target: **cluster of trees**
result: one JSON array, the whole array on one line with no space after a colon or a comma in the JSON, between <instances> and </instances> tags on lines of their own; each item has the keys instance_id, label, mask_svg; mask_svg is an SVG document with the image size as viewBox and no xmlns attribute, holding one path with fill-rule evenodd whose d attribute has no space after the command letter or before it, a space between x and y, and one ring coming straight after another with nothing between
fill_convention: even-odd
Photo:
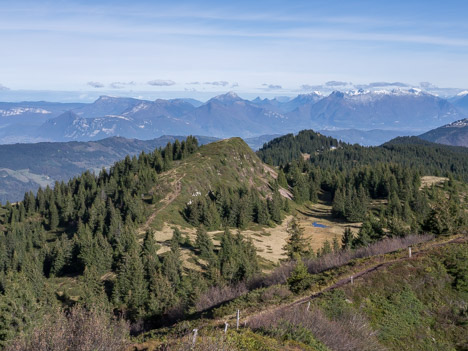
<instances>
[{"instance_id":1,"label":"cluster of trees","mask_svg":"<svg viewBox=\"0 0 468 351\"><path fill-rule=\"evenodd\" d=\"M284 165L292 161L302 158L303 154L311 155L335 148L343 144L342 143L333 138L324 136L311 130L304 130L299 132L296 136L293 134L288 134L274 139L263 145L263 147L256 153L265 163L276 165Z\"/></svg>"},{"instance_id":2,"label":"cluster of trees","mask_svg":"<svg viewBox=\"0 0 468 351\"><path fill-rule=\"evenodd\" d=\"M147 208L144 204L153 202L158 185L158 174L171 168L172 163L194 153L198 148L198 142L193 136L181 142L177 141L151 153L142 153L137 157L127 157L107 170L103 169L98 176L87 172L65 183L56 183L54 188L39 189L38 194L26 193L23 201L16 204L8 203L0 208L0 317L0 342L9 338L33 320L36 312L57 301L45 279L70 275L77 277L83 303L97 303L109 309L121 306L127 306L131 316L138 316L149 307L145 305L151 298L151 289L160 289L160 300L177 289L168 289L164 286L177 280L173 269L169 275L167 266L174 267L174 261L169 258L162 260L159 275L152 274L153 284L149 285L149 276L142 277L144 261L158 260L148 235L143 247L138 243L137 226L145 220ZM102 276L111 272L117 275L115 282L103 280ZM167 306L166 302L154 302L152 306ZM68 296L60 296L62 300L67 301ZM158 307L153 307L150 311L158 311Z\"/></svg>"},{"instance_id":3,"label":"cluster of trees","mask_svg":"<svg viewBox=\"0 0 468 351\"><path fill-rule=\"evenodd\" d=\"M321 196L331 201L333 215L348 222L363 222L360 239L354 237L354 247L361 246L388 236L402 236L410 233L432 232L438 234L449 234L466 227L467 221L463 196L458 189L458 183L450 173L443 190L436 186L421 188L421 169L396 163L378 162L372 165L355 165L351 168L323 168L301 158L280 167L278 178L278 184L291 190L297 203L308 201L315 201ZM336 150L327 154L332 158Z\"/></svg>"},{"instance_id":4,"label":"cluster of trees","mask_svg":"<svg viewBox=\"0 0 468 351\"><path fill-rule=\"evenodd\" d=\"M305 154L310 155L309 162L323 170L349 170L354 168L358 165L367 165L372 166L378 163L391 163L418 170L421 175L446 176L452 175L461 180L468 181L468 149L463 147L456 147L432 143L413 137L397 138L381 146L373 147L364 147L356 144L352 145L340 142L332 138L323 136L311 130L300 131L296 137L290 134L275 139L266 144L256 153L264 162L278 166L285 166L292 161L299 160ZM312 139L312 143L306 142Z\"/></svg>"},{"instance_id":5,"label":"cluster of trees","mask_svg":"<svg viewBox=\"0 0 468 351\"><path fill-rule=\"evenodd\" d=\"M269 225L271 220L276 223L281 223L281 210L288 210L288 202L282 198L276 186L271 197L266 197L261 194L254 188L249 189L245 187L235 189L220 186L214 191L209 192L206 196L200 195L193 198L186 206L184 210L184 216L188 222L194 226L198 226L201 224L210 230L215 230L227 226L241 228L245 228L248 224L252 222L264 225Z\"/></svg>"},{"instance_id":6,"label":"cluster of trees","mask_svg":"<svg viewBox=\"0 0 468 351\"><path fill-rule=\"evenodd\" d=\"M180 316L193 310L198 297L211 286L231 284L248 279L260 270L254 244L239 233L233 234L226 228L219 239L220 245L216 247L205 229L243 227L251 221L264 224L281 221L281 212L284 208L284 203L277 190L269 199L254 190L220 188L206 199L200 196L187 211L187 218L198 230L194 242L174 229L169 251L158 254L159 247L152 232L146 232L143 241L137 230L146 219L150 206L157 198L159 173L169 170L175 161L181 160L197 151L198 145L196 138L189 137L186 141L170 143L164 148L120 161L108 170L102 170L98 176L87 172L65 183L56 183L54 188L40 189L37 194L26 193L22 202L0 206L0 345L28 328L43 315L60 306L77 303L88 308L97 308L110 314L119 313L134 321L140 320L151 325L166 317ZM196 253L195 262L200 269L183 268L182 247ZM55 295L61 290L55 283L63 277L73 277L73 294L66 289ZM208 212L214 208L215 216L210 218Z\"/></svg>"},{"instance_id":7,"label":"cluster of trees","mask_svg":"<svg viewBox=\"0 0 468 351\"><path fill-rule=\"evenodd\" d=\"M147 232L142 245L138 244L136 237L130 248L126 251L115 271L117 275L110 296L105 295L104 285L100 288L101 296L96 300L92 301L94 305L100 301L108 302L120 310L125 311L128 317L134 320L142 318L150 323L157 323L158 318L169 312L182 314L191 310L200 294L204 292L209 286L238 282L249 278L258 271L258 264L254 244L239 233L233 236L227 228L221 236L219 248L216 248L211 238L203 227L198 227L194 243L188 237L184 238L179 230L175 228L170 244L170 251L158 256L159 247L155 240L153 232ZM181 247L189 248L198 254L196 263L201 267L201 271L185 269L183 264Z\"/></svg>"}]
</instances>

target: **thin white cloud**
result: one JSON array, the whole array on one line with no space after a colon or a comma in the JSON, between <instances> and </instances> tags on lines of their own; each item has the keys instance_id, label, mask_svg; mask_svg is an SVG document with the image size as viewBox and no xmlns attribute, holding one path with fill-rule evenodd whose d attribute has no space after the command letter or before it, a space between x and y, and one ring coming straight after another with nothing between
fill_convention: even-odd
<instances>
[{"instance_id":1,"label":"thin white cloud","mask_svg":"<svg viewBox=\"0 0 468 351\"><path fill-rule=\"evenodd\" d=\"M0 91L7 91L11 89L7 87L0 83Z\"/></svg>"},{"instance_id":2,"label":"thin white cloud","mask_svg":"<svg viewBox=\"0 0 468 351\"><path fill-rule=\"evenodd\" d=\"M420 87L424 89L437 88L436 86L429 82L420 82Z\"/></svg>"},{"instance_id":3,"label":"thin white cloud","mask_svg":"<svg viewBox=\"0 0 468 351\"><path fill-rule=\"evenodd\" d=\"M86 83L88 84L87 85L92 87L95 88L102 88L106 86L103 83L95 81L90 81Z\"/></svg>"},{"instance_id":4,"label":"thin white cloud","mask_svg":"<svg viewBox=\"0 0 468 351\"><path fill-rule=\"evenodd\" d=\"M350 84L351 84L351 83L340 81L329 81L324 84L328 87L348 86L346 85Z\"/></svg>"},{"instance_id":5,"label":"thin white cloud","mask_svg":"<svg viewBox=\"0 0 468 351\"><path fill-rule=\"evenodd\" d=\"M228 83L230 82L224 81L214 81L212 82L204 82L205 86L206 85L221 86L224 87L230 84Z\"/></svg>"},{"instance_id":6,"label":"thin white cloud","mask_svg":"<svg viewBox=\"0 0 468 351\"><path fill-rule=\"evenodd\" d=\"M304 84L300 86L300 89L304 91L319 91L323 89L325 87L322 85L314 85Z\"/></svg>"},{"instance_id":7,"label":"thin white cloud","mask_svg":"<svg viewBox=\"0 0 468 351\"><path fill-rule=\"evenodd\" d=\"M127 86L131 86L135 85L135 82L133 81L129 81L131 82L113 82L109 84L109 87L113 89L121 89Z\"/></svg>"},{"instance_id":8,"label":"thin white cloud","mask_svg":"<svg viewBox=\"0 0 468 351\"><path fill-rule=\"evenodd\" d=\"M282 86L281 85L269 84L263 83L262 86L265 87L266 90L281 90L282 88Z\"/></svg>"},{"instance_id":9,"label":"thin white cloud","mask_svg":"<svg viewBox=\"0 0 468 351\"><path fill-rule=\"evenodd\" d=\"M236 82L235 82L231 84L231 88L234 88L239 87L239 84Z\"/></svg>"},{"instance_id":10,"label":"thin white cloud","mask_svg":"<svg viewBox=\"0 0 468 351\"><path fill-rule=\"evenodd\" d=\"M198 85L202 84L198 81L192 81L194 82L185 83L188 85Z\"/></svg>"},{"instance_id":11,"label":"thin white cloud","mask_svg":"<svg viewBox=\"0 0 468 351\"><path fill-rule=\"evenodd\" d=\"M170 80L155 79L155 80L148 81L147 84L153 86L171 86L176 84L174 81Z\"/></svg>"}]
</instances>

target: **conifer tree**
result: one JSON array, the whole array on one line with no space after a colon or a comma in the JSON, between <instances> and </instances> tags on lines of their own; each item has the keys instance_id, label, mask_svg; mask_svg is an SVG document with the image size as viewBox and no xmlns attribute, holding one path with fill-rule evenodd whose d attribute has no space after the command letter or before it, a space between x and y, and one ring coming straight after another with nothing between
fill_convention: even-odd
<instances>
[{"instance_id":1,"label":"conifer tree","mask_svg":"<svg viewBox=\"0 0 468 351\"><path fill-rule=\"evenodd\" d=\"M206 230L202 227L200 227L197 229L195 245L200 255L200 257L208 261L212 260L215 258L214 251L214 245Z\"/></svg>"},{"instance_id":2,"label":"conifer tree","mask_svg":"<svg viewBox=\"0 0 468 351\"><path fill-rule=\"evenodd\" d=\"M310 249L307 241L304 237L303 229L298 224L297 218L293 218L288 224L288 228L287 230L289 235L286 244L283 248L286 252L286 254L289 259L293 259L296 257L304 257Z\"/></svg>"},{"instance_id":3,"label":"conifer tree","mask_svg":"<svg viewBox=\"0 0 468 351\"><path fill-rule=\"evenodd\" d=\"M118 269L117 277L113 291L113 297L114 303L128 309L129 314L131 318L134 318L141 314L142 314L147 297L147 283L144 277L144 267L137 251L126 253Z\"/></svg>"},{"instance_id":4,"label":"conifer tree","mask_svg":"<svg viewBox=\"0 0 468 351\"><path fill-rule=\"evenodd\" d=\"M341 246L343 250L348 250L352 248L352 245L354 236L350 228L348 227L346 227L344 231L344 233L342 237L342 244Z\"/></svg>"},{"instance_id":5,"label":"conifer tree","mask_svg":"<svg viewBox=\"0 0 468 351\"><path fill-rule=\"evenodd\" d=\"M49 214L49 224L50 230L55 230L59 224L59 216L57 208L54 202L50 205Z\"/></svg>"},{"instance_id":6,"label":"conifer tree","mask_svg":"<svg viewBox=\"0 0 468 351\"><path fill-rule=\"evenodd\" d=\"M161 263L158 256L157 251L159 250L160 246L157 244L152 231L147 230L145 236L143 243L142 252L142 260L145 270L147 278L153 275L158 271L161 266ZM172 242L171 247L172 249Z\"/></svg>"},{"instance_id":7,"label":"conifer tree","mask_svg":"<svg viewBox=\"0 0 468 351\"><path fill-rule=\"evenodd\" d=\"M290 290L294 293L299 293L307 289L311 286L312 282L312 276L308 273L307 269L302 260L299 256L296 256L296 265L290 276L287 280L288 285Z\"/></svg>"}]
</instances>

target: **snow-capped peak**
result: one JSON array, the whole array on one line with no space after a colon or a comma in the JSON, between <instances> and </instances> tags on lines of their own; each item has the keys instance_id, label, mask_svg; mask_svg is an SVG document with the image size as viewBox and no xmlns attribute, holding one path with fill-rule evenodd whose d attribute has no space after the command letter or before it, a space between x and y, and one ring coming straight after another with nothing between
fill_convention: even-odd
<instances>
[{"instance_id":1,"label":"snow-capped peak","mask_svg":"<svg viewBox=\"0 0 468 351\"><path fill-rule=\"evenodd\" d=\"M463 91L459 93L456 95L460 97L467 95L468 95L468 91Z\"/></svg>"},{"instance_id":2,"label":"snow-capped peak","mask_svg":"<svg viewBox=\"0 0 468 351\"><path fill-rule=\"evenodd\" d=\"M214 100L222 102L230 102L234 101L243 100L234 92L232 91L228 92L228 93L216 96L211 99L212 100Z\"/></svg>"}]
</instances>

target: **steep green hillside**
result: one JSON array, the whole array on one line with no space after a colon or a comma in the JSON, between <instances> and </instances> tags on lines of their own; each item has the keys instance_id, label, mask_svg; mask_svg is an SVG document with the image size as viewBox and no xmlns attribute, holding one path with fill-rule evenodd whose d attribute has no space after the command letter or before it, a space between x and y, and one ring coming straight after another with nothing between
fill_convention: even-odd
<instances>
[{"instance_id":1,"label":"steep green hillside","mask_svg":"<svg viewBox=\"0 0 468 351\"><path fill-rule=\"evenodd\" d=\"M161 174L155 194L157 199L163 199L160 204L156 204L155 211L163 207L158 213L157 222L165 221L171 224L187 224L184 219L181 210L185 208L187 204L198 200L209 201L216 196L216 191L220 189L228 189L232 190L243 189L255 189L261 198L272 197L272 189L270 184L274 183L275 172L265 165L261 161L243 140L239 138L233 138L215 142L203 146L194 154L183 160L168 172Z\"/></svg>"}]
</instances>

